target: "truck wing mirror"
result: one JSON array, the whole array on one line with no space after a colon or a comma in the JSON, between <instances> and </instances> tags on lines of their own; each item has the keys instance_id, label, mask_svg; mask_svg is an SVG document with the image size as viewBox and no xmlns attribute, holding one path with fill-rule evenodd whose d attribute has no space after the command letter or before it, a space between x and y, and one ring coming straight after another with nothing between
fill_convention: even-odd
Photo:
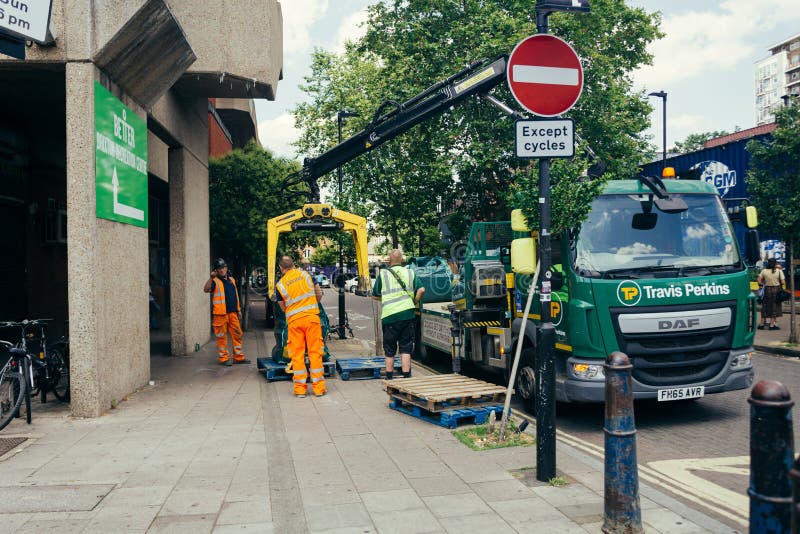
<instances>
[{"instance_id":1,"label":"truck wing mirror","mask_svg":"<svg viewBox=\"0 0 800 534\"><path fill-rule=\"evenodd\" d=\"M745 256L748 263L752 265L756 263L760 258L760 244L758 231L754 229L749 229L745 235Z\"/></svg>"},{"instance_id":2,"label":"truck wing mirror","mask_svg":"<svg viewBox=\"0 0 800 534\"><path fill-rule=\"evenodd\" d=\"M633 215L632 222L632 228L638 230L650 230L654 228L656 224L658 217L656 213L637 213Z\"/></svg>"},{"instance_id":3,"label":"truck wing mirror","mask_svg":"<svg viewBox=\"0 0 800 534\"><path fill-rule=\"evenodd\" d=\"M745 209L745 224L747 228L752 229L756 228L758 225L758 221L757 210L755 206L747 206Z\"/></svg>"}]
</instances>

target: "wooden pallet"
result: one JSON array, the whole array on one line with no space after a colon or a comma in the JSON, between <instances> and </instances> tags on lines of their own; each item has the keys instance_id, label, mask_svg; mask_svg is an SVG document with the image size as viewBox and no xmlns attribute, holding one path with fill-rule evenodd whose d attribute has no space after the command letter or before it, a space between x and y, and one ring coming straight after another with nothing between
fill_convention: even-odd
<instances>
[{"instance_id":1,"label":"wooden pallet","mask_svg":"<svg viewBox=\"0 0 800 534\"><path fill-rule=\"evenodd\" d=\"M453 409L435 412L431 412L413 404L407 404L397 398L393 398L390 404L390 408L412 416L446 428L455 428L460 424L472 424L477 425L485 423L490 413L495 412L498 419L502 416L503 409L503 405L490 405L478 407L470 407Z\"/></svg>"},{"instance_id":2,"label":"wooden pallet","mask_svg":"<svg viewBox=\"0 0 800 534\"><path fill-rule=\"evenodd\" d=\"M411 404L431 412L437 412L459 408L487 405L491 403L501 403L505 402L506 388L501 386L455 374L450 374L390 380L384 381L384 385L390 398L400 400L404 403Z\"/></svg>"},{"instance_id":3,"label":"wooden pallet","mask_svg":"<svg viewBox=\"0 0 800 534\"><path fill-rule=\"evenodd\" d=\"M285 372L286 364L278 363L274 362L271 358L257 358L257 367L265 376L268 381L282 381L291 380L292 376ZM327 362L323 362L324 372L324 377L332 377L335 373L335 362L332 360ZM310 381L310 373L308 376L307 382Z\"/></svg>"},{"instance_id":4,"label":"wooden pallet","mask_svg":"<svg viewBox=\"0 0 800 534\"><path fill-rule=\"evenodd\" d=\"M342 380L356 380L377 379L381 377L381 372L385 367L385 359L381 357L374 357L372 358L357 358L337 359L336 364L337 371ZM395 358L394 365L395 370L401 369L401 365L400 358Z\"/></svg>"}]
</instances>

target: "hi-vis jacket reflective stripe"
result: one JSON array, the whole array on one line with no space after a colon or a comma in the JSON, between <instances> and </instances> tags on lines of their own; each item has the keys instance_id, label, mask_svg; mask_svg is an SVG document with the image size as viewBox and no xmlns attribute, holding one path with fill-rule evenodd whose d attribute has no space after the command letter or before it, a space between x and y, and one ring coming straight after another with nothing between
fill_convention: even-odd
<instances>
[{"instance_id":1,"label":"hi-vis jacket reflective stripe","mask_svg":"<svg viewBox=\"0 0 800 534\"><path fill-rule=\"evenodd\" d=\"M215 289L212 295L212 315L225 315L227 312L226 305L226 301L224 289L224 285L220 279L214 277ZM234 277L229 277L229 280L233 285L236 290L236 283ZM237 291L237 311L240 311L241 309L238 297L238 289Z\"/></svg>"},{"instance_id":2,"label":"hi-vis jacket reflective stripe","mask_svg":"<svg viewBox=\"0 0 800 534\"><path fill-rule=\"evenodd\" d=\"M312 315L318 315L318 305L315 294L313 282L309 274L296 268L286 271L276 286L282 297L286 306L285 313L287 321L294 320L301 317Z\"/></svg>"},{"instance_id":3,"label":"hi-vis jacket reflective stripe","mask_svg":"<svg viewBox=\"0 0 800 534\"><path fill-rule=\"evenodd\" d=\"M397 279L385 269L380 271L381 279L381 294L382 308L381 319L409 309L414 309L416 305L413 298L414 286L414 272L409 269L401 267L397 268L391 268L406 285L405 290L401 287Z\"/></svg>"}]
</instances>

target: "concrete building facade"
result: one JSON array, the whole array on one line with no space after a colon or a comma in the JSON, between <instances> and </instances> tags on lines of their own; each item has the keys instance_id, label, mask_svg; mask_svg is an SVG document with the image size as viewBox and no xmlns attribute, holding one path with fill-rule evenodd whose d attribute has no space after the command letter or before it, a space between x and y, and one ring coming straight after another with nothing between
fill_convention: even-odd
<instances>
[{"instance_id":1,"label":"concrete building facade","mask_svg":"<svg viewBox=\"0 0 800 534\"><path fill-rule=\"evenodd\" d=\"M770 56L757 62L755 66L755 113L756 125L766 124L774 121L774 114L777 107L783 104L783 98L789 96L800 97L800 33L770 47Z\"/></svg>"},{"instance_id":2,"label":"concrete building facade","mask_svg":"<svg viewBox=\"0 0 800 534\"><path fill-rule=\"evenodd\" d=\"M56 41L48 47L28 42L24 62L0 54L0 99L5 108L0 120L0 220L6 230L0 267L0 291L9 296L0 313L0 320L16 320L26 317L52 317L54 333L69 331L72 411L75 416L96 417L150 380L148 283L162 286L171 321L171 353L178 355L190 352L210 339L209 301L202 288L210 270L208 172L209 142L220 133L208 127L220 117L231 147L241 146L256 134L252 98L274 99L282 68L282 14L277 0L240 0L230 3L201 0L94 0L53 0L50 25ZM137 119L146 128L136 134L139 151L146 138L146 174L145 224L128 224L100 217L102 184L98 173L102 140L97 126L98 94L108 91L121 108L120 137L127 140L127 123ZM114 166L114 209L117 214L117 170Z\"/></svg>"}]
</instances>

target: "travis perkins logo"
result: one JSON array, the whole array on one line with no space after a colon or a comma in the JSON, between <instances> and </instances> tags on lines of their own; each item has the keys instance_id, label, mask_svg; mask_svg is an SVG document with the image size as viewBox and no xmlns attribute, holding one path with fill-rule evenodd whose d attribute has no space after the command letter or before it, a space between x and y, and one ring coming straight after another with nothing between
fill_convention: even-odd
<instances>
[{"instance_id":1,"label":"travis perkins logo","mask_svg":"<svg viewBox=\"0 0 800 534\"><path fill-rule=\"evenodd\" d=\"M694 283L690 282L664 287L655 287L648 285L640 286L636 281L628 280L620 283L617 288L617 297L620 303L626 306L636 306L644 295L648 299L662 299L671 298L714 296L726 296L731 294L730 286L726 284L718 284L714 282Z\"/></svg>"}]
</instances>

